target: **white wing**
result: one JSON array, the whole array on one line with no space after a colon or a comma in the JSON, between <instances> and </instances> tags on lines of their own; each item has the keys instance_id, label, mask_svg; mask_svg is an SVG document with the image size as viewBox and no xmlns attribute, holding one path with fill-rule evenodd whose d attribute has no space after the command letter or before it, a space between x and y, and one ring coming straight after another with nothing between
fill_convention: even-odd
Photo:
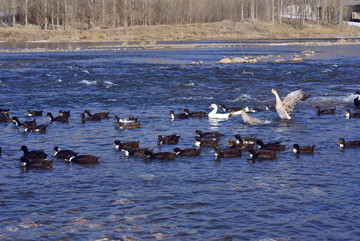
<instances>
[{"instance_id":1,"label":"white wing","mask_svg":"<svg viewBox=\"0 0 360 241\"><path fill-rule=\"evenodd\" d=\"M304 92L300 89L295 91L294 91L288 94L285 99L284 99L282 103L285 110L289 113L291 113L293 111L296 104L298 100L299 100L304 96Z\"/></svg>"}]
</instances>

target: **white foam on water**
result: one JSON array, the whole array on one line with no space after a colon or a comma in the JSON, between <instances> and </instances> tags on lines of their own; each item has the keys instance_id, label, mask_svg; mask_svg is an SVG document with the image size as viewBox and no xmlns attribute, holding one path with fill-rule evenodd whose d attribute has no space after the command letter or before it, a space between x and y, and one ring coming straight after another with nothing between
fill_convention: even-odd
<instances>
[{"instance_id":1,"label":"white foam on water","mask_svg":"<svg viewBox=\"0 0 360 241\"><path fill-rule=\"evenodd\" d=\"M97 83L97 81L93 81L83 80L79 82L82 84L84 84L89 86L92 85L96 85Z\"/></svg>"}]
</instances>

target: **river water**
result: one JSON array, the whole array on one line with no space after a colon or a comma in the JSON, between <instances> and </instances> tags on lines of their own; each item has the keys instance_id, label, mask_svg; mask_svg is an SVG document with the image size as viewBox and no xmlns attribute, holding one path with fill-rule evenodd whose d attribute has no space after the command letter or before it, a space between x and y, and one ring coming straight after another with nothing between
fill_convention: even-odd
<instances>
[{"instance_id":1,"label":"river water","mask_svg":"<svg viewBox=\"0 0 360 241\"><path fill-rule=\"evenodd\" d=\"M358 130L360 119L346 119L343 114L348 107L352 110L355 91L359 90L360 74L360 46L290 46L280 45L212 48L158 49L58 52L0 53L0 108L10 108L10 116L18 116L21 121L30 120L24 116L27 109L51 112L55 115L60 110L71 110L69 124L55 123L51 124L46 116L36 118L39 124L48 123L47 133L25 133L11 123L0 123L2 154L0 160L0 239L8 240L232 240L355 240L360 238L360 214L358 202L360 198L359 149L340 150L335 144L341 136L347 140L360 139ZM245 152L241 158L215 160L210 148L203 148L201 157L178 157L175 161L147 160L135 157L126 158L112 147L113 140L129 141L140 140L140 146L152 148L155 152L170 151L176 146L157 146L157 135L181 134L178 146L182 148L193 147L194 132L197 128L203 131L219 131L226 135L221 138L220 146L235 135L254 136L266 142L279 141L287 147L274 161L248 162ZM240 115L223 121L210 120L206 117L171 121L168 115L170 110L180 113L185 108L210 112L209 105L224 103L228 106L263 107L264 103L274 106L275 100L270 88L276 89L281 97L300 88L312 95L309 99L297 104L290 121L280 120L276 112L258 112L250 115L269 122L265 125L253 126L244 125ZM55 146L101 157L98 165L70 165L61 160L55 160L52 169L23 169L18 166L21 145L27 145L30 150L43 149L53 160L51 150ZM80 123L79 114L88 108L91 112L110 111L110 116L138 116L142 128L123 130L114 128L115 122L112 118L98 122ZM224 57L269 56L254 63L220 65L215 63ZM315 154L295 156L290 148L294 143L305 145L315 144ZM336 115L316 115L316 104L325 108L336 107ZM303 58L302 62L290 62L293 55L300 55L303 50L316 51L313 56ZM279 63L273 61L281 57L286 61Z\"/></svg>"}]
</instances>

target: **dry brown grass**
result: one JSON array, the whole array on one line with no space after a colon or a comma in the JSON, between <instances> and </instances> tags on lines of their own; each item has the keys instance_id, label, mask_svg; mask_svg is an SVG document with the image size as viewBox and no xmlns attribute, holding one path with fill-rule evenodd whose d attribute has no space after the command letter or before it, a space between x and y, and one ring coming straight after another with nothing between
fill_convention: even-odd
<instances>
[{"instance_id":1,"label":"dry brown grass","mask_svg":"<svg viewBox=\"0 0 360 241\"><path fill-rule=\"evenodd\" d=\"M311 23L307 22L301 27L297 22L278 24L273 24L262 21L256 21L255 23L247 22L240 22L224 21L219 23L178 25L137 26L124 28L110 29L74 30L42 30L39 26L17 27L0 27L0 40L17 42L22 41L37 41L41 40L60 41L135 41L185 40L227 39L249 39L260 38L264 39L283 38L310 38L345 37L360 36L360 28L344 24L338 25Z\"/></svg>"}]
</instances>

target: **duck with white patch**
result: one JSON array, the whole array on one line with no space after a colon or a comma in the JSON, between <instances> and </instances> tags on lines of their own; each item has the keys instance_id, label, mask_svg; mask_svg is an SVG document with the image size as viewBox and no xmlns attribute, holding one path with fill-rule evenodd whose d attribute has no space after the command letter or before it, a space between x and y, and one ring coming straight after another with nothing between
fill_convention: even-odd
<instances>
[{"instance_id":1,"label":"duck with white patch","mask_svg":"<svg viewBox=\"0 0 360 241\"><path fill-rule=\"evenodd\" d=\"M314 154L314 152L315 144L311 145L303 146L297 145L299 144L295 144L291 147L293 148L293 152L296 154Z\"/></svg>"},{"instance_id":2,"label":"duck with white patch","mask_svg":"<svg viewBox=\"0 0 360 241\"><path fill-rule=\"evenodd\" d=\"M355 94L358 95L354 100L354 104L357 108L358 107L360 106L360 91L356 91Z\"/></svg>"},{"instance_id":3,"label":"duck with white patch","mask_svg":"<svg viewBox=\"0 0 360 241\"><path fill-rule=\"evenodd\" d=\"M345 139L343 138L339 138L339 139L336 144L338 144L341 149L348 148L356 148L360 147L360 140L345 141Z\"/></svg>"},{"instance_id":4,"label":"duck with white patch","mask_svg":"<svg viewBox=\"0 0 360 241\"><path fill-rule=\"evenodd\" d=\"M357 113L351 113L350 109L348 109L345 111L345 115L346 119L355 118L360 118L360 113L356 112Z\"/></svg>"}]
</instances>

